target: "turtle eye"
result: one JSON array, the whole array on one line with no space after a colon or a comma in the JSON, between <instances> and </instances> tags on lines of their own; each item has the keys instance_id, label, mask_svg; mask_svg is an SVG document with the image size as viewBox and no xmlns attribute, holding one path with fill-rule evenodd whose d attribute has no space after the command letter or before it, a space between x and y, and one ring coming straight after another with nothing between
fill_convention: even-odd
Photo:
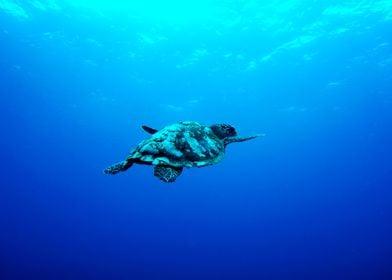
<instances>
[{"instance_id":1,"label":"turtle eye","mask_svg":"<svg viewBox=\"0 0 392 280\"><path fill-rule=\"evenodd\" d=\"M227 126L226 129L226 134L230 135L234 135L235 133L235 129L233 127L229 126Z\"/></svg>"}]
</instances>

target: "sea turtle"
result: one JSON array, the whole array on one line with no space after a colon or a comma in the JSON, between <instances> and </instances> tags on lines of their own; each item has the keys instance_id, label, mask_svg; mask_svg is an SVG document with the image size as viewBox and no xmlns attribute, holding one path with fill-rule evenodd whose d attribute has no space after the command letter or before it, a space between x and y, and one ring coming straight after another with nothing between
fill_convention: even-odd
<instances>
[{"instance_id":1,"label":"sea turtle","mask_svg":"<svg viewBox=\"0 0 392 280\"><path fill-rule=\"evenodd\" d=\"M155 129L144 125L141 127L152 136L143 141L127 156L125 160L107 167L103 172L107 174L116 174L129 168L135 163L150 165L154 165L154 175L164 182L174 182L181 173L184 167L201 167L214 164L222 160L227 145L234 142L240 142L252 139L258 136L239 137L234 127L227 124L216 124L209 126L205 126L193 121L186 121L177 123L167 126L160 130Z\"/></svg>"}]
</instances>

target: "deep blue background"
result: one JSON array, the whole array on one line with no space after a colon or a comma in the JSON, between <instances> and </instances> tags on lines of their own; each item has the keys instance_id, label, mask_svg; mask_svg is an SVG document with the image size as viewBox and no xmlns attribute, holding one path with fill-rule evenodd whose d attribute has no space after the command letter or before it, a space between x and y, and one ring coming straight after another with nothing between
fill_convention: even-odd
<instances>
[{"instance_id":1,"label":"deep blue background","mask_svg":"<svg viewBox=\"0 0 392 280\"><path fill-rule=\"evenodd\" d=\"M59 1L41 1L45 8L26 2L0 0L0 118L1 144L0 201L0 279L392 279L392 45L392 5L387 1L332 1L327 5L311 1L264 2L260 1L222 1L214 7L222 11L211 18L178 22L157 21L110 10L105 13ZM143 123L159 128L181 120L194 120L206 124L224 122L233 124L241 134L266 133L264 138L229 146L223 163L206 168L186 170L175 184L164 184L153 177L151 167L136 166L124 174L109 176L103 174L102 169L124 157L130 149L147 136L139 127Z\"/></svg>"}]
</instances>

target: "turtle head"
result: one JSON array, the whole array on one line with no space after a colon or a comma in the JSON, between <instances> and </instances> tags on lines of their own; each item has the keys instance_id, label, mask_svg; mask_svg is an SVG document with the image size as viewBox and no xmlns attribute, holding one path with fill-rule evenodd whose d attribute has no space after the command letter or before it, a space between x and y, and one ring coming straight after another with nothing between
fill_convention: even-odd
<instances>
[{"instance_id":1,"label":"turtle head","mask_svg":"<svg viewBox=\"0 0 392 280\"><path fill-rule=\"evenodd\" d=\"M236 130L233 126L226 124L215 124L210 126L211 129L214 133L219 139L223 139L228 137L237 136L237 134Z\"/></svg>"}]
</instances>

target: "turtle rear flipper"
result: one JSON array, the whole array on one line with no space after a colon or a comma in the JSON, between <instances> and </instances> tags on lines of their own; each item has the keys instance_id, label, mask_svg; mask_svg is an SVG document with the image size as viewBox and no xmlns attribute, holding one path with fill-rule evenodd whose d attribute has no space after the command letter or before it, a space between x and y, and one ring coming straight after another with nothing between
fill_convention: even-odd
<instances>
[{"instance_id":1,"label":"turtle rear flipper","mask_svg":"<svg viewBox=\"0 0 392 280\"><path fill-rule=\"evenodd\" d=\"M130 168L133 164L133 161L129 160L126 160L119 162L108 167L104 170L104 173L107 174L111 174L113 175L123 171L125 171Z\"/></svg>"},{"instance_id":2,"label":"turtle rear flipper","mask_svg":"<svg viewBox=\"0 0 392 280\"><path fill-rule=\"evenodd\" d=\"M158 130L145 125L142 125L142 129L148 133L151 134L156 134L154 133L158 132Z\"/></svg>"},{"instance_id":3,"label":"turtle rear flipper","mask_svg":"<svg viewBox=\"0 0 392 280\"><path fill-rule=\"evenodd\" d=\"M158 165L154 167L154 176L167 183L170 183L175 181L178 176L182 173L183 168L181 167L174 167L168 166Z\"/></svg>"}]
</instances>

